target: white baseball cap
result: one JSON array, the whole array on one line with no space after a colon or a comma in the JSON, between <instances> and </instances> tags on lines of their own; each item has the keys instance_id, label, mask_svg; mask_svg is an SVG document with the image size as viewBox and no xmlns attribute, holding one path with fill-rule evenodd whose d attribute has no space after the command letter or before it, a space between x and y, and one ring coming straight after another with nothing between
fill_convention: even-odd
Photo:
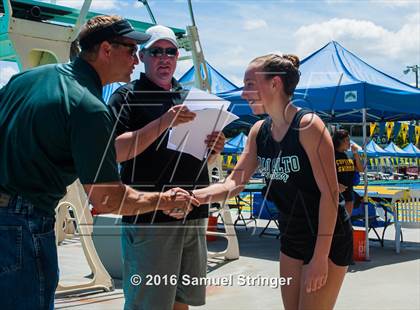
<instances>
[{"instance_id":1,"label":"white baseball cap","mask_svg":"<svg viewBox=\"0 0 420 310\"><path fill-rule=\"evenodd\" d=\"M171 42L174 46L178 48L178 45L175 34L170 28L161 25L157 25L151 27L147 29L145 33L150 35L151 36L149 40L142 45L141 44L141 49L146 49L150 47L156 42L160 40L165 40Z\"/></svg>"}]
</instances>

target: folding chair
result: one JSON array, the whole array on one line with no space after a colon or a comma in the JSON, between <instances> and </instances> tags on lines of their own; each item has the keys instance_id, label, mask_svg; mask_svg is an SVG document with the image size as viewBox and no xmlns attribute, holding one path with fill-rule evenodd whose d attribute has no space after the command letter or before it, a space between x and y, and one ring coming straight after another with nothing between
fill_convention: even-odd
<instances>
[{"instance_id":1,"label":"folding chair","mask_svg":"<svg viewBox=\"0 0 420 310\"><path fill-rule=\"evenodd\" d=\"M394 217L391 208L384 203L376 202L369 198L368 207L368 227L369 227L368 231L373 230L378 239L369 239L371 240L380 242L382 248L384 245L384 237L387 227L394 223ZM360 227L365 227L365 211L364 202L359 201L357 200L362 198L358 194L357 196L351 217L351 221L353 226ZM376 228L383 228L383 231L381 237Z\"/></svg>"},{"instance_id":2,"label":"folding chair","mask_svg":"<svg viewBox=\"0 0 420 310\"><path fill-rule=\"evenodd\" d=\"M281 236L279 220L278 219L280 214L276 205L272 202L268 200L265 200L262 207L265 212L261 212L260 219L267 219L269 220L264 228L259 235L260 237L264 235L267 235L276 236L277 239ZM279 232L275 233L267 232L266 231L269 227L272 221L273 222L274 222Z\"/></svg>"},{"instance_id":3,"label":"folding chair","mask_svg":"<svg viewBox=\"0 0 420 310\"><path fill-rule=\"evenodd\" d=\"M253 216L252 211L252 197L250 197L249 201L246 200L239 195L238 195L229 201L228 200L228 205L229 209L233 209L234 208L238 209L237 217L235 221L234 222L234 226L244 226L247 231L247 224L251 222L254 222L255 226L257 225L256 220ZM244 207L248 207L251 210L249 218L245 218L243 215L242 210L243 212Z\"/></svg>"}]
</instances>

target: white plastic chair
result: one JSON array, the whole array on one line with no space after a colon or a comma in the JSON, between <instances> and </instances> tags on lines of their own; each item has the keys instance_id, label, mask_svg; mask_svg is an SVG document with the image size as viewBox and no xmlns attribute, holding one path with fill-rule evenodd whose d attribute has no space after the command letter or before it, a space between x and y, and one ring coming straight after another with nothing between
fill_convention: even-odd
<instances>
[{"instance_id":1,"label":"white plastic chair","mask_svg":"<svg viewBox=\"0 0 420 310\"><path fill-rule=\"evenodd\" d=\"M395 227L395 247L396 253L400 253L401 241L401 228L415 228L420 229L420 190L404 190L398 192L394 194L392 201L392 205L394 209Z\"/></svg>"},{"instance_id":2,"label":"white plastic chair","mask_svg":"<svg viewBox=\"0 0 420 310\"><path fill-rule=\"evenodd\" d=\"M63 241L67 234L63 228L68 223L74 227L73 220L67 217L69 207L73 210L75 216L74 220L76 224L85 257L94 277L89 282L81 281L77 284L65 285L61 282L57 285L56 293L60 294L67 293L72 293L89 290L94 291L98 290L109 291L114 291L114 284L112 279L108 272L103 265L101 260L98 255L92 239L93 227L93 219L89 209L89 202L86 194L79 180L77 180L68 187L66 196L61 200L56 208L57 219L55 228L57 239L57 243Z\"/></svg>"}]
</instances>

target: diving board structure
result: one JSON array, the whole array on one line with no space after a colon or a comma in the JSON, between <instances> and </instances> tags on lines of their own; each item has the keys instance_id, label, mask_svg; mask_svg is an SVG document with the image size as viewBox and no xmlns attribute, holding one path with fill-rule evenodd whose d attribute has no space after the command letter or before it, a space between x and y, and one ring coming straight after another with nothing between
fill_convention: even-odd
<instances>
[{"instance_id":1,"label":"diving board structure","mask_svg":"<svg viewBox=\"0 0 420 310\"><path fill-rule=\"evenodd\" d=\"M76 38L80 28L87 19L102 14L89 11L92 0L85 0L80 10L45 2L26 0L0 0L0 61L7 61L16 62L20 70L26 69L41 65L68 61L70 57L70 50L73 42ZM59 203L56 209L56 229L57 243L77 234L80 238L87 261L93 274L92 281L66 286L60 283L57 289L57 293L77 292L83 290L101 290L108 291L114 288L112 279L102 263L96 250L92 238L94 221L89 210L89 202L81 184L78 180L68 187L66 196ZM186 30L175 28L170 28L175 32L180 47L191 53L191 56L184 57L184 59L192 59L196 72L196 87L205 90L210 90L203 51L199 40L198 31L193 18L190 0L189 2L193 26L187 26ZM239 257L239 250L235 231L228 233L228 250L213 254L218 257L223 256L227 259L234 259ZM154 24L128 19L136 30L143 32ZM229 223L230 214L224 213L225 223Z\"/></svg>"}]
</instances>

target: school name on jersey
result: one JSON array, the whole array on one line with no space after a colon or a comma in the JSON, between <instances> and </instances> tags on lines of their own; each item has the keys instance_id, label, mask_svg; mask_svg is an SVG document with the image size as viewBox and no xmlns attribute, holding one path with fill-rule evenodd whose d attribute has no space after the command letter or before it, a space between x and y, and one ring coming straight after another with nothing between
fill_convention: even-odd
<instances>
[{"instance_id":1,"label":"school name on jersey","mask_svg":"<svg viewBox=\"0 0 420 310\"><path fill-rule=\"evenodd\" d=\"M351 159L336 159L336 164L337 172L351 172L355 171L354 166L353 160Z\"/></svg>"},{"instance_id":2,"label":"school name on jersey","mask_svg":"<svg viewBox=\"0 0 420 310\"><path fill-rule=\"evenodd\" d=\"M296 172L300 171L300 167L299 158L295 155L291 156L285 156L274 158L266 158L257 156L259 166L259 170L262 175L266 178L277 180L280 180L286 183L289 177L291 172Z\"/></svg>"}]
</instances>

